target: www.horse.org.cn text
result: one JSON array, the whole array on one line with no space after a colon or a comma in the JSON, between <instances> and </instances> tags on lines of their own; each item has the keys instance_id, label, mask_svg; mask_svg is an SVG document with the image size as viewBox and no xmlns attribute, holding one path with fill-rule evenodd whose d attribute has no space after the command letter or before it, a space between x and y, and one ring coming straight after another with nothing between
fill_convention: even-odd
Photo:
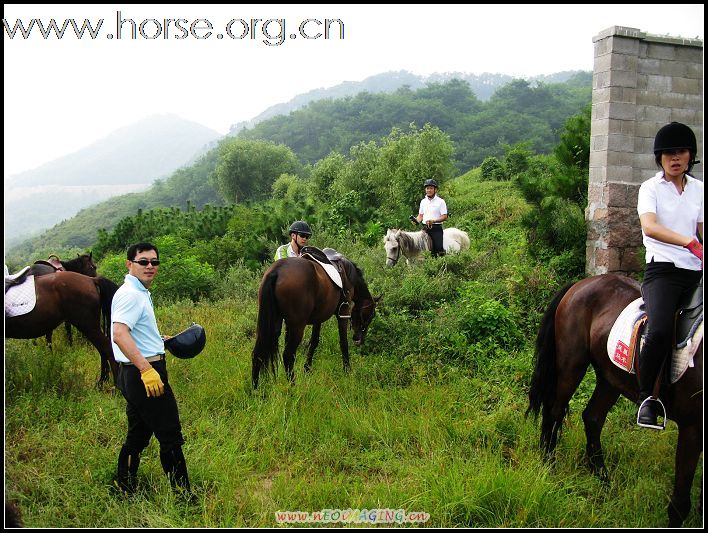
<instances>
[{"instance_id":1,"label":"www.horse.org.cn text","mask_svg":"<svg viewBox=\"0 0 708 533\"><path fill-rule=\"evenodd\" d=\"M286 18L251 19L233 18L223 25L215 24L205 17L192 20L181 18L147 18L139 21L124 15L122 11L117 11L114 26L104 25L105 19L101 18L95 23L88 19L78 22L73 18L64 19L62 23L53 17L47 22L37 18L32 18L27 22L20 17L13 22L3 19L6 38L27 40L33 37L39 39L79 39L94 40L102 38L110 40L165 40L172 39L181 40L192 38L201 40L210 39L223 39L261 42L268 46L280 46L287 40L344 40L344 22L338 18L308 18L287 23Z\"/></svg>"}]
</instances>

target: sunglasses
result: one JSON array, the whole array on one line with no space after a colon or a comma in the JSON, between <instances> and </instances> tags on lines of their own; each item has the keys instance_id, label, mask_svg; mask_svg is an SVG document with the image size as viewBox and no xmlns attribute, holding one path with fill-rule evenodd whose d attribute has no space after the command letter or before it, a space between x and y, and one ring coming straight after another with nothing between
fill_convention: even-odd
<instances>
[{"instance_id":1,"label":"sunglasses","mask_svg":"<svg viewBox=\"0 0 708 533\"><path fill-rule=\"evenodd\" d=\"M145 267L149 264L153 266L159 266L160 264L160 260L156 259L149 260L144 258L136 261L135 260L131 260L132 263L136 263L140 265L141 266Z\"/></svg>"},{"instance_id":2,"label":"sunglasses","mask_svg":"<svg viewBox=\"0 0 708 533\"><path fill-rule=\"evenodd\" d=\"M297 233L298 236L302 238L310 238L310 235L305 233Z\"/></svg>"}]
</instances>

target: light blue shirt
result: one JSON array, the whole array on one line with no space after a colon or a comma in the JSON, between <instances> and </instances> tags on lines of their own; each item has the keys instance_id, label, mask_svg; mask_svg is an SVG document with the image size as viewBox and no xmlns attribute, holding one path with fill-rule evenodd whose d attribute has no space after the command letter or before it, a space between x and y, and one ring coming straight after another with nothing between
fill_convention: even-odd
<instances>
[{"instance_id":1,"label":"light blue shirt","mask_svg":"<svg viewBox=\"0 0 708 533\"><path fill-rule=\"evenodd\" d=\"M142 355L148 357L158 354L165 354L164 343L159 333L150 294L146 287L134 276L128 274L125 278L125 282L116 292L113 298L111 309L111 319L113 324L117 322L127 325L130 330L131 335ZM111 326L111 339L115 360L119 362L130 362L126 355L124 355L113 339L113 329Z\"/></svg>"}]
</instances>

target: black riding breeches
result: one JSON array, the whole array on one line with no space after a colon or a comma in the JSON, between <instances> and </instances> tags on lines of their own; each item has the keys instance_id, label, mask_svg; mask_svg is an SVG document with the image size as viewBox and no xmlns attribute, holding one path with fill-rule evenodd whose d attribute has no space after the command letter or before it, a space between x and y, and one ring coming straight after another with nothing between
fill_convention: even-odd
<instances>
[{"instance_id":1,"label":"black riding breeches","mask_svg":"<svg viewBox=\"0 0 708 533\"><path fill-rule=\"evenodd\" d=\"M441 224L433 224L430 228L424 227L424 231L431 237L432 241L432 248L431 252L434 257L439 256L445 255L445 252L443 244L443 228Z\"/></svg>"},{"instance_id":2,"label":"black riding breeches","mask_svg":"<svg viewBox=\"0 0 708 533\"><path fill-rule=\"evenodd\" d=\"M148 444L153 433L160 443L161 453L166 452L175 447L179 447L184 443L176 400L168 381L165 360L150 363L158 373L164 385L164 394L158 397L148 397L143 383L138 368L132 365L121 365L118 381L118 387L127 401L126 412L128 420L128 432L124 446L132 452L140 453Z\"/></svg>"},{"instance_id":3,"label":"black riding breeches","mask_svg":"<svg viewBox=\"0 0 708 533\"><path fill-rule=\"evenodd\" d=\"M679 301L684 293L693 290L700 281L702 272L678 268L672 262L651 262L647 264L641 291L646 307L648 318L648 332L639 357L640 401L651 395L662 361L671 353L674 334L675 315L678 309Z\"/></svg>"}]
</instances>

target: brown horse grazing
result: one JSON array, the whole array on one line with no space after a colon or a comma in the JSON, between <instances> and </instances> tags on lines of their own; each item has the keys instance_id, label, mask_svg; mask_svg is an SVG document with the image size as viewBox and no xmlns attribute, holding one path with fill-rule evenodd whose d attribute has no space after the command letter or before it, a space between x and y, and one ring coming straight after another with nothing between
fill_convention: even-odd
<instances>
[{"instance_id":1,"label":"brown horse grazing","mask_svg":"<svg viewBox=\"0 0 708 533\"><path fill-rule=\"evenodd\" d=\"M50 255L48 261L36 261L30 268L29 274L39 276L53 273L62 270L75 272L92 277L97 277L97 267L92 258L92 251L88 254L78 255L77 258L67 261L62 261L55 255ZM71 325L66 321L65 328L69 345L73 344ZM44 336L51 351L52 345L52 330Z\"/></svg>"},{"instance_id":2,"label":"brown horse grazing","mask_svg":"<svg viewBox=\"0 0 708 533\"><path fill-rule=\"evenodd\" d=\"M286 333L283 360L287 376L293 383L295 354L303 336L306 324L313 325L305 369L310 370L314 352L319 342L321 324L337 313L342 292L331 280L323 268L316 262L300 257L277 260L264 274L259 290L259 308L257 324L256 342L252 354L252 381L254 390L258 384L260 373L267 367L275 374L278 351L278 343L284 319L286 326ZM371 296L360 268L342 256L342 262L353 290L351 320L355 345L362 345L368 327L374 317L376 305L380 299ZM340 347L345 371L350 369L347 335L348 318L337 317L338 323Z\"/></svg>"},{"instance_id":3,"label":"brown horse grazing","mask_svg":"<svg viewBox=\"0 0 708 533\"><path fill-rule=\"evenodd\" d=\"M536 342L536 362L529 395L530 403L527 413L542 414L540 445L550 458L555 448L563 419L567 412L570 399L582 380L589 365L594 367L596 378L595 389L582 415L587 442L586 453L591 469L605 481L609 479L602 452L600 436L607 414L621 394L634 402L638 401L639 391L637 377L612 364L607 353L607 342L610 329L620 313L628 304L640 296L640 285L630 278L609 274L589 277L575 284L570 284L557 293L545 313ZM670 527L679 527L689 514L691 487L702 448L703 422L703 351L700 345L694 360L694 368L689 368L674 385L662 384L660 392L668 417L677 423L679 430L675 461L674 489L668 509Z\"/></svg>"},{"instance_id":4,"label":"brown horse grazing","mask_svg":"<svg viewBox=\"0 0 708 533\"><path fill-rule=\"evenodd\" d=\"M110 339L110 311L112 299L118 286L106 278L91 278L78 273L62 271L34 278L37 301L33 310L26 314L5 318L5 338L30 339L46 335L64 321L74 326L96 347L101 357L101 372L98 384L107 381L109 368L113 371L114 383L117 378L118 367L114 359Z\"/></svg>"}]
</instances>

